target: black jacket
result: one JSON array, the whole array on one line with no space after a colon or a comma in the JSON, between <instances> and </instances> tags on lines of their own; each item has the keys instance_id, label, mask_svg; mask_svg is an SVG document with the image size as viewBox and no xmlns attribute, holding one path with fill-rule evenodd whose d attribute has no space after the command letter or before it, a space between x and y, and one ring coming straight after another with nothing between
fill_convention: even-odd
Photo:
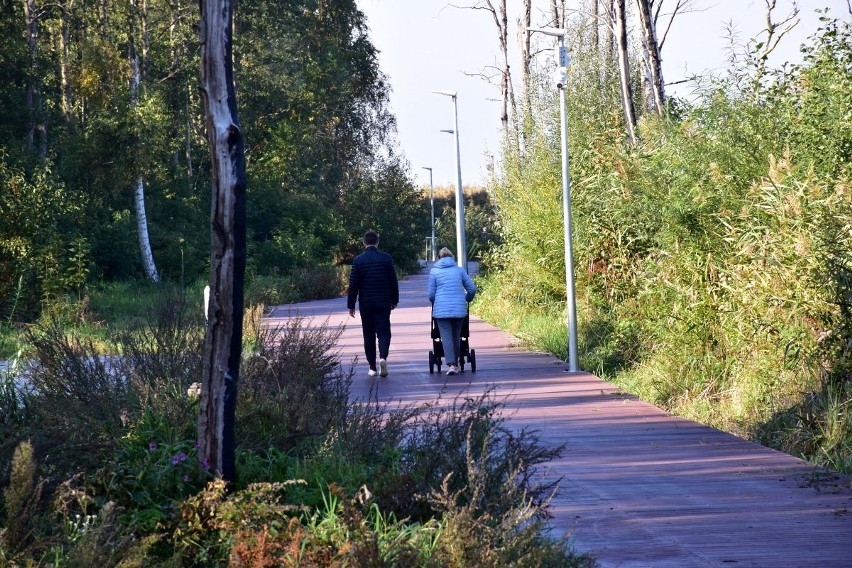
<instances>
[{"instance_id":1,"label":"black jacket","mask_svg":"<svg viewBox=\"0 0 852 568\"><path fill-rule=\"evenodd\" d=\"M354 309L357 298L361 310L388 311L399 302L399 290L396 272L392 258L389 254L378 250L375 246L370 246L361 254L354 258L350 274L347 304L348 309Z\"/></svg>"}]
</instances>

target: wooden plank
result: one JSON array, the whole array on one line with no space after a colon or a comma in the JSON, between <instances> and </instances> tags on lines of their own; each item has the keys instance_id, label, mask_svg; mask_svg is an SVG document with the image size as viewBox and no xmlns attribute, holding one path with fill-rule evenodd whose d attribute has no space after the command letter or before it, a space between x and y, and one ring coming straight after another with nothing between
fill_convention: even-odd
<instances>
[{"instance_id":1,"label":"wooden plank","mask_svg":"<svg viewBox=\"0 0 852 568\"><path fill-rule=\"evenodd\" d=\"M319 322L346 326L338 346L344 363L358 360L351 397L365 400L373 387L380 400L396 404L442 400L449 403L455 395L477 395L491 388L496 396L508 397L512 426L535 428L544 443L566 447L562 457L548 464L546 475L563 478L559 492L552 505L554 535L570 534L575 549L595 555L603 568L779 567L852 568L852 479L825 472L797 458L669 414L620 391L617 387L588 373L565 373L565 363L545 354L522 351L516 338L473 317L470 321L470 347L476 351L477 370L452 377L428 372L428 352L431 348L429 307L425 297L425 273L402 281L400 306L392 313L393 332L388 379L371 379L366 376L359 319L348 318L342 298L276 308L267 322L273 325L287 316L291 307Z\"/></svg>"}]
</instances>

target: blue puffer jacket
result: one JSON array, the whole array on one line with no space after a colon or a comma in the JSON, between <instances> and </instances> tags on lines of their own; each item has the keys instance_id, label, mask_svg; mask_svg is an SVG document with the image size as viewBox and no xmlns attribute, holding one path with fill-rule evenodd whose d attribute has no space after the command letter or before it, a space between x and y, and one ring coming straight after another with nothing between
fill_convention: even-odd
<instances>
[{"instance_id":1,"label":"blue puffer jacket","mask_svg":"<svg viewBox=\"0 0 852 568\"><path fill-rule=\"evenodd\" d=\"M466 272L460 267L456 265L455 260L451 257L444 257L436 262L430 272L428 280L428 296L433 305L432 318L455 318L467 316L467 302L473 301L476 291L476 286Z\"/></svg>"}]
</instances>

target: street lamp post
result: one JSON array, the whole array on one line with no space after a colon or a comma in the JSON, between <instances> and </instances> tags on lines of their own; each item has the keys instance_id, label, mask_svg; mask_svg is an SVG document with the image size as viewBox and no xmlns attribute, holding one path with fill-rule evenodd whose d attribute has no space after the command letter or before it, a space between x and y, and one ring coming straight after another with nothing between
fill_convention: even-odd
<instances>
[{"instance_id":1,"label":"street lamp post","mask_svg":"<svg viewBox=\"0 0 852 568\"><path fill-rule=\"evenodd\" d=\"M421 168L429 171L430 179L430 197L431 219L431 259L434 263L436 259L436 240L435 219L434 196L434 190L432 168L430 167L423 167Z\"/></svg>"},{"instance_id":2,"label":"street lamp post","mask_svg":"<svg viewBox=\"0 0 852 568\"><path fill-rule=\"evenodd\" d=\"M577 348L577 329L573 258L569 160L567 132L567 107L565 86L567 79L567 70L569 63L568 51L565 46L565 36L567 32L565 28L536 28L528 27L527 32L538 32L559 38L558 68L555 79L560 95L561 140L563 196L564 246L566 281L568 339L568 372L579 372Z\"/></svg>"},{"instance_id":3,"label":"street lamp post","mask_svg":"<svg viewBox=\"0 0 852 568\"><path fill-rule=\"evenodd\" d=\"M458 127L457 94L455 91L433 91L433 93L451 97L453 102L454 116L454 129L446 132L452 132L455 136L455 157L457 172L456 213L456 234L457 256L457 264L467 272L468 267L467 263L466 240L464 209L460 160L460 149Z\"/></svg>"}]
</instances>

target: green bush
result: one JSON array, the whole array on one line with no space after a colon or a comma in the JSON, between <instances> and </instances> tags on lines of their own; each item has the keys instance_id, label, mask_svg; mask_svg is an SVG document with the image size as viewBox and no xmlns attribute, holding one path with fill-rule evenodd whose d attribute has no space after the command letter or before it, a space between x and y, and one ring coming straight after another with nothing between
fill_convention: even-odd
<instances>
[{"instance_id":1,"label":"green bush","mask_svg":"<svg viewBox=\"0 0 852 568\"><path fill-rule=\"evenodd\" d=\"M543 539L548 503L556 481L540 477L538 467L561 451L542 447L533 431L514 432L501 414L505 405L488 394L476 399L395 408L370 400L349 404L352 370L342 367L335 345L342 331L296 316L277 329L250 323L256 333L242 362L237 411L238 480L231 488L212 478L206 464L199 458L196 440L198 404L194 389L200 370L203 329L200 310L165 286L151 309L147 325L110 332L106 346L115 355L103 356L100 347L67 333L59 322L32 331L35 359L26 375L35 390L15 389L15 373L8 374L0 395L2 451L12 470L3 472L5 524L0 561L10 565L49 563L59 566L224 566L239 562L266 566L342 563L401 566L467 566L477 549L494 565L584 566L564 543ZM246 318L257 318L260 312L250 307Z\"/></svg>"},{"instance_id":2,"label":"green bush","mask_svg":"<svg viewBox=\"0 0 852 568\"><path fill-rule=\"evenodd\" d=\"M732 77L712 82L695 104L666 117L642 116L638 145L625 147L619 125L610 123L600 103L582 103L611 85L584 61L574 68L569 104L574 258L576 279L580 364L662 408L841 469L847 467L841 450L852 437L852 428L830 414L848 403L849 391L840 387L852 373L849 299L852 295L852 241L849 236L852 147L850 143L852 34L849 25L826 20L823 29L803 49L804 63L771 73L771 81L741 80L755 70L740 67ZM565 285L559 172L554 103L543 91L534 91L522 146L506 145L502 171L491 188L498 210L502 244L492 255L473 310L535 346L565 358ZM814 419L791 421L799 413ZM600 117L585 117L594 108Z\"/></svg>"}]
</instances>

